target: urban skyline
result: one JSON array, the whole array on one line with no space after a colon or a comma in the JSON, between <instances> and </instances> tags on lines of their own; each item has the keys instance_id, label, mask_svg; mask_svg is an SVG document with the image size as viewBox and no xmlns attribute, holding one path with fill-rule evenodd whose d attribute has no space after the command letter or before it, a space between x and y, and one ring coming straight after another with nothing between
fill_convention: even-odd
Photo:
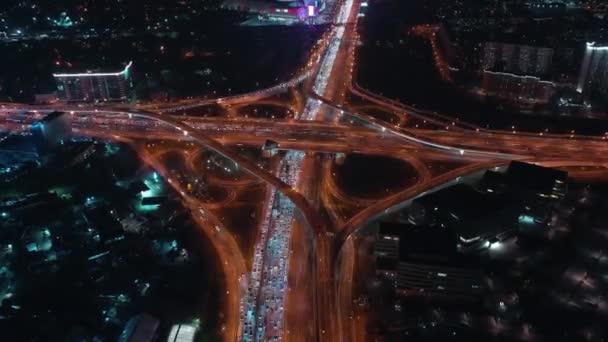
<instances>
[{"instance_id":1,"label":"urban skyline","mask_svg":"<svg viewBox=\"0 0 608 342\"><path fill-rule=\"evenodd\" d=\"M77 63L58 49L48 71L56 90L30 91L21 102L7 86L0 108L0 177L7 190L0 192L1 222L15 231L0 236L6 265L26 265L37 273L61 272L62 259L89 271L94 296L109 301L86 309L103 317L73 324L68 335L78 339L121 340L328 341L413 340L601 341L607 334L601 322L608 310L605 297L606 247L592 245L593 239L606 239L602 202L608 171L605 93L608 76L608 46L592 41L596 27L566 47L554 42L525 41L527 20L535 24L537 17L576 21L608 10L593 2L560 3L502 1L469 10L493 15L507 27L524 32L517 39L485 38L470 42L471 30L499 29L464 13L465 4L438 4L431 18L445 17L445 22L418 22L427 19L423 5L361 0L318 1L257 3L257 7L245 2L214 4L214 13L245 11L239 22L257 38L279 32L285 36L263 48L275 50L292 35L310 40L289 68L267 57L282 70L281 76L251 81L244 69L232 74L221 67L221 58L232 58L232 47L206 48L188 43L199 29L185 30L176 22L206 11L193 2L156 4L174 10L175 27L152 29L157 13L146 3L143 38L131 42L135 55L104 47L118 58L98 64L90 56ZM106 41L138 35L135 28L84 38L92 24L83 5L61 11L61 20L48 20L52 30L32 25L17 31L8 28L0 38L12 47L38 40L63 41L66 36ZM29 298L20 294L19 267L0 269L4 288L0 288L1 320L8 322L35 322L16 300ZM128 290L109 284L111 265L137 275ZM46 222L28 221L32 205L44 206ZM131 13L131 4L106 3L106 13ZM189 304L177 292L189 278L195 279L182 295L198 297ZM402 6L412 11L409 21L390 11ZM205 82L199 94L177 90ZM572 321L571 326L550 328L550 320ZM14 327L6 336L34 338ZM83 233L72 236L64 226L82 227ZM72 213L62 221L52 211ZM171 64L183 65L185 70L170 69ZM239 50L240 58L257 61ZM579 312L587 318L573 322ZM386 28L377 23L390 18ZM2 78L3 84L19 84Z\"/></svg>"}]
</instances>

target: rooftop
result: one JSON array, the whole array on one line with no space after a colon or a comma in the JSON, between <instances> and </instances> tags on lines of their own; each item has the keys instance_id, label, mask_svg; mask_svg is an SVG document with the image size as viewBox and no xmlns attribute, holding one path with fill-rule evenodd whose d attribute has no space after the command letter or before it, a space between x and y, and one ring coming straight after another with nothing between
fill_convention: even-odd
<instances>
[{"instance_id":1,"label":"rooftop","mask_svg":"<svg viewBox=\"0 0 608 342\"><path fill-rule=\"evenodd\" d=\"M467 268L454 267L435 265L403 262L399 262L397 269L397 287L408 295L416 295L425 296L430 295L449 296L454 298L479 300L485 288L483 280L483 275L480 270Z\"/></svg>"},{"instance_id":2,"label":"rooftop","mask_svg":"<svg viewBox=\"0 0 608 342\"><path fill-rule=\"evenodd\" d=\"M512 161L506 173L507 180L510 184L519 186L534 190L543 191L552 189L556 180L564 182L567 180L568 176L567 172L551 168L543 167L538 165L516 161Z\"/></svg>"},{"instance_id":3,"label":"rooftop","mask_svg":"<svg viewBox=\"0 0 608 342\"><path fill-rule=\"evenodd\" d=\"M477 191L469 185L460 183L456 185L442 189L422 197L415 199L414 202L420 204L425 207L449 212L452 217L457 220L471 219L487 215L505 206L507 199L502 197L493 196Z\"/></svg>"},{"instance_id":4,"label":"rooftop","mask_svg":"<svg viewBox=\"0 0 608 342\"><path fill-rule=\"evenodd\" d=\"M379 236L399 236L399 260L425 259L445 259L456 252L456 237L450 230L440 227L422 226L391 222L381 222L379 225Z\"/></svg>"},{"instance_id":5,"label":"rooftop","mask_svg":"<svg viewBox=\"0 0 608 342\"><path fill-rule=\"evenodd\" d=\"M57 118L60 117L66 113L64 112L58 111L54 111L52 112L44 117L45 118L41 119L41 122L46 123L52 121Z\"/></svg>"},{"instance_id":6,"label":"rooftop","mask_svg":"<svg viewBox=\"0 0 608 342\"><path fill-rule=\"evenodd\" d=\"M63 73L59 73L53 74L53 77L58 78L84 77L104 77L119 76L128 75L129 71L132 66L133 62L129 62L122 71L118 72L95 72L91 71L83 72L77 72L69 73L67 72Z\"/></svg>"}]
</instances>

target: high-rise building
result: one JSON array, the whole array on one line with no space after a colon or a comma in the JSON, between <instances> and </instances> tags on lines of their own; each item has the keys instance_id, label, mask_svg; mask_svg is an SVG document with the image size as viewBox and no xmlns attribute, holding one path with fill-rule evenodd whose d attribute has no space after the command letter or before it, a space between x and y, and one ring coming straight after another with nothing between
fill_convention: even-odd
<instances>
[{"instance_id":1,"label":"high-rise building","mask_svg":"<svg viewBox=\"0 0 608 342\"><path fill-rule=\"evenodd\" d=\"M72 102L86 102L125 101L129 99L132 86L130 77L131 75L130 70L132 66L132 61L121 71L113 73L83 72L85 73L65 73L53 74L57 84L58 97L65 101Z\"/></svg>"},{"instance_id":2,"label":"high-rise building","mask_svg":"<svg viewBox=\"0 0 608 342\"><path fill-rule=\"evenodd\" d=\"M608 95L608 46L598 46L593 42L586 44L585 54L581 66L577 86L577 92L587 94L596 91L604 95Z\"/></svg>"},{"instance_id":3,"label":"high-rise building","mask_svg":"<svg viewBox=\"0 0 608 342\"><path fill-rule=\"evenodd\" d=\"M501 72L483 71L482 88L485 95L499 98L523 104L545 104L549 103L555 91L555 84L549 81L545 81L533 76L519 76L514 74Z\"/></svg>"},{"instance_id":4,"label":"high-rise building","mask_svg":"<svg viewBox=\"0 0 608 342\"><path fill-rule=\"evenodd\" d=\"M509 44L492 42L488 42L484 44L482 63L483 70L488 70L527 75L546 75L551 69L554 50L550 48L539 47L524 45Z\"/></svg>"}]
</instances>

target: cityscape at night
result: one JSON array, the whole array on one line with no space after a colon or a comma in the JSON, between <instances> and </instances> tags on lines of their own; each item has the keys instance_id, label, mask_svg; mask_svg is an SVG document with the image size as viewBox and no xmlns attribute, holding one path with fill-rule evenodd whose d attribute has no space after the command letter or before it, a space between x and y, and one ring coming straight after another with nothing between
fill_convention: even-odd
<instances>
[{"instance_id":1,"label":"cityscape at night","mask_svg":"<svg viewBox=\"0 0 608 342\"><path fill-rule=\"evenodd\" d=\"M461 342L484 341L543 342L608 341L608 0L30 0L1 0L0 8L0 341L186 342L215 341L352 341Z\"/></svg>"}]
</instances>

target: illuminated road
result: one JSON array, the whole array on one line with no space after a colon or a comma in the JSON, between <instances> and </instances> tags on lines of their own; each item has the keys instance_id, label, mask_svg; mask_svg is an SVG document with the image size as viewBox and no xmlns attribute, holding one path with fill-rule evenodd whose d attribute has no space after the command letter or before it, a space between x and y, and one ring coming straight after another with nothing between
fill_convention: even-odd
<instances>
[{"instance_id":1,"label":"illuminated road","mask_svg":"<svg viewBox=\"0 0 608 342\"><path fill-rule=\"evenodd\" d=\"M307 225L315 231L320 231L322 226L314 211L310 207L307 201L297 192L293 188L296 183L297 176L290 171L282 172L278 178L262 170L252 162L227 149L220 143L202 134L192 127L168 116L162 116L152 113L129 113L114 111L105 111L104 114L118 116L121 120L127 119L143 119L166 125L178 131L184 136L194 140L208 148L233 161L240 167L256 177L271 185L273 194L277 194L277 201L272 203L279 202L278 208L287 218L287 226L291 223L291 218L298 209ZM275 225L273 230L277 236L283 236L283 239L289 239L289 234L285 232L285 220L274 213L275 220L270 223ZM185 196L185 191L180 188L175 188L183 196L185 204L195 212L200 211L203 206L195 200ZM230 331L225 334L228 336L239 336L235 332L241 329L234 319L229 326ZM254 311L262 311L265 315L268 310L263 309L272 306L263 297L262 304ZM263 278L269 281L271 285L263 284L261 288L265 290L273 286L275 282L272 277L268 276ZM229 305L229 311L233 313L235 304L232 300ZM267 267L274 268L273 262L268 262ZM277 337L283 332L279 329L274 329L279 331ZM168 178L170 184L177 185ZM158 169L162 170L161 166L155 165ZM272 319L280 321L281 317ZM285 268L283 276L286 280ZM239 279L243 275L239 273ZM272 299L273 303L278 301ZM164 173L163 176L169 177ZM152 161L148 162L153 165ZM213 239L213 235L209 237Z\"/></svg>"},{"instance_id":2,"label":"illuminated road","mask_svg":"<svg viewBox=\"0 0 608 342\"><path fill-rule=\"evenodd\" d=\"M368 116L369 126L376 127L376 133L364 127L354 127L346 125L295 121L277 121L262 119L234 119L212 118L203 119L187 118L179 120L206 135L218 139L227 144L236 143L255 145L263 143L267 138L280 142L281 148L300 150L313 150L329 152L344 152L387 153L418 146L450 151L464 159L508 159L533 157L564 159L564 154L571 158L584 153L586 157L582 159L604 160L607 149L607 141L602 138L593 138L565 135L552 135L473 132L461 130L447 131L440 131L417 129L401 129ZM164 134L163 138L168 138L176 132L171 127L159 125L154 121L145 118L141 120L132 119L139 113L112 111L82 112L76 112L76 119L73 127L77 129L114 132L123 135L142 136L147 133ZM18 116L19 111L0 111L0 128L11 129L22 128L35 120L36 116ZM365 118L365 114L348 113L344 115L355 115ZM403 139L408 140L409 144L404 144ZM23 111L31 108L24 106ZM9 120L13 116L18 119Z\"/></svg>"},{"instance_id":3,"label":"illuminated road","mask_svg":"<svg viewBox=\"0 0 608 342\"><path fill-rule=\"evenodd\" d=\"M450 159L455 158L477 160L470 155L446 154L424 144L402 139L388 130L371 130L365 127L346 126L337 123L258 120L201 119L185 118L186 124L171 118L148 114L98 110L87 112L74 112L74 126L79 133L109 138L116 137L178 139L196 139L245 166L247 161L225 150L224 146L208 137L215 137L225 144L248 144L260 146L266 138L279 141L282 147L303 150L373 154L387 154L406 158L414 155ZM476 134L462 130L446 132L442 131L414 130L416 134L448 146L454 144L457 151L464 143L467 149L494 150L498 146L507 153L521 153L529 157L551 159L544 162L550 166L585 166L587 177L605 176L604 170L607 164L606 143L601 139L522 135L508 133ZM375 216L419 193L483 166L475 164L470 168L464 168L444 176L431 178L425 171L420 171L422 181L417 185L368 207L339 228L338 241L345 241L351 233ZM315 265L317 276L324 275L324 287L331 289L331 242L325 235L317 236L316 256L326 256L317 259L326 261ZM282 175L274 177L266 173L259 178L289 194L295 194L293 187L301 177L284 169ZM20 115L16 112L4 110L2 114L2 127L18 130L43 114L42 109L38 115ZM310 189L318 187L330 193L338 193L330 179L308 175L309 180L297 186L299 193L319 193ZM330 334L333 330L339 340L343 331L351 331L328 316L320 334ZM226 322L227 336L238 336L238 319L232 318ZM233 284L239 284L240 271L225 270L233 280L229 292L238 296ZM292 223L269 229L279 232L281 236L290 236L283 227L291 227ZM227 317L234 317L234 307L240 300L235 297L228 306L233 308ZM303 162L299 158L289 160L283 165L297 165ZM277 208L291 216L291 206ZM225 257L229 260L236 257L229 257L229 247L223 247ZM196 202L185 199L190 208L196 208ZM275 296L272 291L264 290L262 296ZM594 161L585 160L588 155L594 155ZM323 253L319 253L319 245L326 249ZM272 299L277 303L282 303L285 299ZM332 316L331 311L324 310L325 315ZM323 307L331 307L329 302L324 302ZM20 111L33 109L23 106ZM300 204L309 202L299 198ZM277 278L267 277L271 283ZM490 152L502 157L501 152ZM280 322L280 318L276 318L271 322ZM279 274L284 280L285 272ZM320 185L310 184L323 181ZM329 296L324 301L332 300ZM280 243L285 246L285 240Z\"/></svg>"},{"instance_id":4,"label":"illuminated road","mask_svg":"<svg viewBox=\"0 0 608 342\"><path fill-rule=\"evenodd\" d=\"M171 179L171 175L156 157L139 148L141 157L162 174L179 194L203 232L208 236L221 259L226 286L222 332L225 341L293 340L298 341L361 341L365 335L364 316L354 317L352 305L352 279L356 271L354 233L369 222L403 206L412 199L434 189L458 182L460 177L517 159L567 169L573 176L588 180L606 179L608 172L608 142L604 137L594 138L574 135L536 134L486 130L472 125L455 122L439 114L413 108L369 92L353 83L359 0L343 0L339 4L334 21L312 51L310 59L293 79L267 89L219 99L187 99L173 104L149 104L128 108L58 105L49 108L6 103L0 106L0 128L18 133L53 109L72 112L74 133L108 139L143 141L151 139L192 141L231 160L256 178L233 183L217 178L208 179L210 183L238 186L263 183L267 186L253 254L252 266L248 265L233 236L208 209L224 206L235 197L229 193L224 202L206 203L190 195L183 185ZM389 156L407 162L414 169L416 181L405 189L397 189L385 197L372 200L348 196L335 182L332 170L337 152ZM230 146L261 146L268 139L276 141L281 151L274 169L267 171L234 151ZM238 109L250 105L269 105L287 108L294 113L294 120L250 119L238 115ZM351 107L346 101L348 92L389 113L395 120L382 120ZM221 105L231 113L232 118L216 117L172 116L168 114L182 112L195 113L197 109L212 104ZM303 90L303 97L297 91L291 104L271 98L297 86ZM458 160L462 165L446 172L434 174L435 165ZM185 153L184 158L192 173L195 168L195 155ZM342 213L340 206L363 208L350 216ZM420 121L428 125L418 128Z\"/></svg>"},{"instance_id":5,"label":"illuminated road","mask_svg":"<svg viewBox=\"0 0 608 342\"><path fill-rule=\"evenodd\" d=\"M263 99L288 91L291 88L302 82L310 76L309 72L303 72L303 73L289 80L269 88L258 90L248 93L212 99L199 99L195 98L182 100L177 102L173 102L167 105L163 103L159 104L149 104L136 106L136 109L148 110L152 110L157 112L170 114L172 113L181 112L215 104L226 105L234 105L251 103Z\"/></svg>"},{"instance_id":6,"label":"illuminated road","mask_svg":"<svg viewBox=\"0 0 608 342\"><path fill-rule=\"evenodd\" d=\"M184 205L190 210L193 220L209 239L214 246L217 253L220 258L219 262L222 269L226 286L226 290L224 302L226 320L222 324L221 331L226 340L234 341L238 338L239 324L239 295L241 282L246 273L246 267L245 260L234 238L222 224L220 220L211 213L204 204L201 204L199 200L189 195L187 191L177 182L172 180L171 175L166 168L148 153L139 145L131 141L127 141L137 152L144 162L154 168L182 198Z\"/></svg>"}]
</instances>

